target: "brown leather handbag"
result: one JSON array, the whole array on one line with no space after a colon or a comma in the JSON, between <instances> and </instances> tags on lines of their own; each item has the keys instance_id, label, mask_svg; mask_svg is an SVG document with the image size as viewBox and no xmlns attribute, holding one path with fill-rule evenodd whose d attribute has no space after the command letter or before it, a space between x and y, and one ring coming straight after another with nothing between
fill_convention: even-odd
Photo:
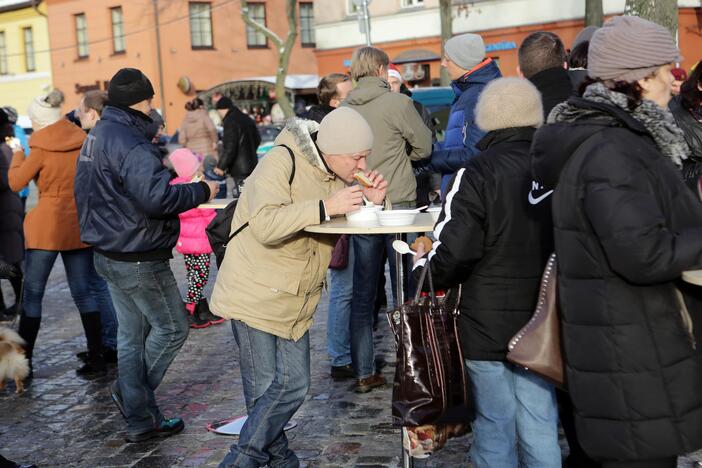
<instances>
[{"instance_id":1,"label":"brown leather handbag","mask_svg":"<svg viewBox=\"0 0 702 468\"><path fill-rule=\"evenodd\" d=\"M340 236L333 250L330 264L328 268L339 270L347 269L349 257L349 243L351 240L347 234L345 234Z\"/></svg>"},{"instance_id":2,"label":"brown leather handbag","mask_svg":"<svg viewBox=\"0 0 702 468\"><path fill-rule=\"evenodd\" d=\"M549 257L546 267L542 276L538 301L534 314L530 320L509 342L507 360L525 368L539 375L559 387L564 387L564 371L560 335L560 315L558 310L557 291L557 269L556 254L554 253Z\"/></svg>"},{"instance_id":3,"label":"brown leather handbag","mask_svg":"<svg viewBox=\"0 0 702 468\"><path fill-rule=\"evenodd\" d=\"M413 300L388 313L389 323L397 344L397 357L392 399L392 417L395 424L401 426L445 425L460 422L464 423L473 419L473 404L459 340L458 327L458 301L454 299L457 292L442 301L438 300L434 291L428 262L418 282L417 292ZM428 297L421 297L422 286L428 276L431 293Z\"/></svg>"}]
</instances>

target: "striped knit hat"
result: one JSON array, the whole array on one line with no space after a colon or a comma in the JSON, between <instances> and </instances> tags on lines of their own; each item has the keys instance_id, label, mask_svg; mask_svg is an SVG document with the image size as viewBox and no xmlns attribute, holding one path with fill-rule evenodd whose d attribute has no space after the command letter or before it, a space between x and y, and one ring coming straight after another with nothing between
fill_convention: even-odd
<instances>
[{"instance_id":1,"label":"striped knit hat","mask_svg":"<svg viewBox=\"0 0 702 468\"><path fill-rule=\"evenodd\" d=\"M682 61L682 58L671 34L666 28L655 23L633 16L617 16L606 22L603 27L595 32L590 42L588 54L588 66L589 76L597 79L632 82L645 78L665 64Z\"/></svg>"}]
</instances>

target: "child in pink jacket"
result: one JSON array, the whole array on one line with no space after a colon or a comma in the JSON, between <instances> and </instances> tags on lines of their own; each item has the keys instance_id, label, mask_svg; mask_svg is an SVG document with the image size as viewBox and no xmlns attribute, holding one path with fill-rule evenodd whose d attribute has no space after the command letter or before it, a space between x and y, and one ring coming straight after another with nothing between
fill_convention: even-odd
<instances>
[{"instance_id":1,"label":"child in pink jacket","mask_svg":"<svg viewBox=\"0 0 702 468\"><path fill-rule=\"evenodd\" d=\"M210 260L212 249L206 235L205 229L216 214L215 209L207 209L195 208L179 214L180 222L180 233L176 247L177 251L183 254L187 273L188 288L186 306L189 313L190 328L204 328L213 324L221 323L225 320L210 313L208 302L203 295L203 291L208 281L210 269ZM171 163L178 176L169 183L178 184L196 182L201 178L200 169L203 158L185 147L174 151L169 157Z\"/></svg>"}]
</instances>

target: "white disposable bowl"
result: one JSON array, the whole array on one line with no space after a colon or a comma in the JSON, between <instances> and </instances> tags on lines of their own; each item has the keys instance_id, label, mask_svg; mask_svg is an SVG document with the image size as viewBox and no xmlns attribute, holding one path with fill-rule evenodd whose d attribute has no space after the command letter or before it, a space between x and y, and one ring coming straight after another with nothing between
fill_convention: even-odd
<instances>
[{"instance_id":1,"label":"white disposable bowl","mask_svg":"<svg viewBox=\"0 0 702 468\"><path fill-rule=\"evenodd\" d=\"M373 223L377 222L377 218L376 213L382 210L382 205L366 205L368 206L363 206L358 210L346 214L347 220L352 223L367 223L371 222Z\"/></svg>"},{"instance_id":2,"label":"white disposable bowl","mask_svg":"<svg viewBox=\"0 0 702 468\"><path fill-rule=\"evenodd\" d=\"M442 207L438 206L436 207L432 207L427 209L427 212L431 215L434 222L438 221L438 219L442 209Z\"/></svg>"},{"instance_id":3,"label":"white disposable bowl","mask_svg":"<svg viewBox=\"0 0 702 468\"><path fill-rule=\"evenodd\" d=\"M413 210L391 210L387 211L380 211L376 213L378 221L381 226L406 226L413 223L417 214L417 212Z\"/></svg>"}]
</instances>

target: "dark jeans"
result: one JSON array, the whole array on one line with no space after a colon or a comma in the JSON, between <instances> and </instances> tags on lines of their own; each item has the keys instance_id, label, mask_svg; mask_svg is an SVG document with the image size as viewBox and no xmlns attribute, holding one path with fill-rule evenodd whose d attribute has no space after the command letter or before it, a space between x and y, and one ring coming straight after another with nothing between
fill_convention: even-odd
<instances>
[{"instance_id":1,"label":"dark jeans","mask_svg":"<svg viewBox=\"0 0 702 468\"><path fill-rule=\"evenodd\" d=\"M29 317L38 318L42 316L42 302L47 282L52 269L59 254L62 258L71 295L80 313L100 312L102 328L102 342L104 346L116 348L117 323L113 303L105 280L96 272L93 261L93 251L89 248L64 251L53 251L34 249L27 250L25 256L25 274L23 298L23 310L25 315Z\"/></svg>"},{"instance_id":2,"label":"dark jeans","mask_svg":"<svg viewBox=\"0 0 702 468\"><path fill-rule=\"evenodd\" d=\"M95 254L95 265L98 272L107 282L116 308L118 323L118 366L119 374L118 385L127 422L127 432L131 435L143 433L153 429L161 423L163 417L156 403L154 392L162 380L168 368L185 341L189 331L185 308L174 276L167 260L147 262L120 262Z\"/></svg>"},{"instance_id":3,"label":"dark jeans","mask_svg":"<svg viewBox=\"0 0 702 468\"><path fill-rule=\"evenodd\" d=\"M284 427L302 404L310 386L310 355L309 332L297 341L287 340L251 327L240 321L232 320L232 327L234 336L239 348L241 373L248 417L241 431L238 443L233 445L219 466L221 468L239 467L244 468L266 466L273 468L299 468L299 461L295 454L289 449Z\"/></svg>"}]
</instances>

